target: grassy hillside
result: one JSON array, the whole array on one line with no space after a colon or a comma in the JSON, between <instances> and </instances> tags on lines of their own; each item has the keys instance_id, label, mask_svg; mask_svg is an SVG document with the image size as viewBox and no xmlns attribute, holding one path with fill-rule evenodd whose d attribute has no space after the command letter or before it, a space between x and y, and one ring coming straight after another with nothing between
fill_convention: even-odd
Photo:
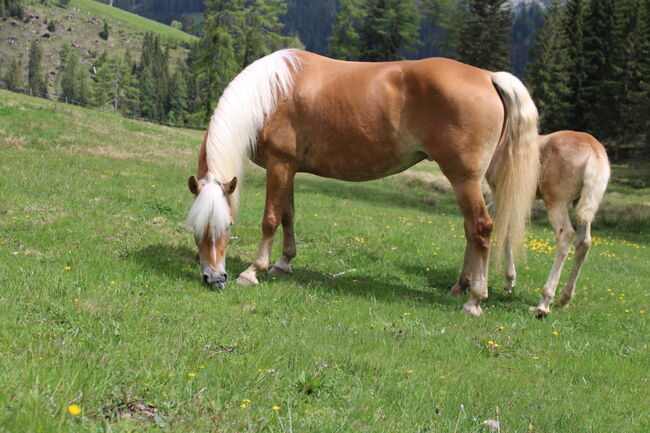
<instances>
[{"instance_id":1,"label":"grassy hillside","mask_svg":"<svg viewBox=\"0 0 650 433\"><path fill-rule=\"evenodd\" d=\"M282 278L263 277L258 287L229 286L218 293L201 284L195 246L183 223L191 198L185 183L195 167L202 132L167 128L0 90L0 432L103 431L251 432L488 432L482 421L499 419L501 432L649 432L647 411L649 342L650 236L648 218L636 225L628 221L594 225L595 245L584 268L578 295L569 311L554 310L548 320L535 320L528 307L535 304L552 260L552 238L541 216L531 228L528 263L519 266L519 285L514 295L501 294L502 277L491 273L491 295L480 318L469 318L458 313L465 300L445 296L457 275L463 255L462 221L452 196L427 176L403 175L357 185L302 175L296 181L298 255L294 261L294 275ZM251 262L259 239L264 192L264 171L251 168L244 182L241 211L228 252L228 272L234 277ZM639 212L646 212L635 189L616 182L616 193ZM602 218L622 221L607 211ZM418 168L433 176L431 165Z\"/></svg>"},{"instance_id":2,"label":"grassy hillside","mask_svg":"<svg viewBox=\"0 0 650 433\"><path fill-rule=\"evenodd\" d=\"M148 19L90 0L72 0L66 9L53 4L44 5L39 2L30 2L26 8L27 18L25 22L10 20L0 23L0 77L4 74L4 67L9 64L9 59L17 57L22 60L25 78L30 44L34 40L39 40L43 51L44 68L50 76L49 85L51 91L55 91L57 69L60 64L59 51L64 44L73 46L83 64L90 68L94 60L105 52L111 55L123 55L128 49L137 60L141 50L143 37L146 32L153 32L159 35L165 44L170 46L171 65L175 64L175 59L186 56L187 49L182 45L195 40L194 36L188 34ZM105 21L110 25L109 40L103 40L99 35ZM48 24L54 22L55 31L48 30Z\"/></svg>"},{"instance_id":3,"label":"grassy hillside","mask_svg":"<svg viewBox=\"0 0 650 433\"><path fill-rule=\"evenodd\" d=\"M174 28L126 11L115 7L110 7L105 4L92 0L71 0L70 6L75 7L90 12L95 16L102 19L119 21L132 26L143 31L148 31L153 32L161 36L164 40L179 42L192 42L196 40L194 36Z\"/></svg>"}]
</instances>

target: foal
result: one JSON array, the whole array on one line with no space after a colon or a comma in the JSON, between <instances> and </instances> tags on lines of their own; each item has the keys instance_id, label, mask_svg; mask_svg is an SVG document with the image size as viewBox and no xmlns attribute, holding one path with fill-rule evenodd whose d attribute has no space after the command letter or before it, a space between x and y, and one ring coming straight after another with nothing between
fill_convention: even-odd
<instances>
[{"instance_id":1,"label":"foal","mask_svg":"<svg viewBox=\"0 0 650 433\"><path fill-rule=\"evenodd\" d=\"M538 193L544 201L550 222L555 232L557 244L555 260L541 294L541 300L535 311L538 318L550 314L550 305L553 300L563 267L568 255L571 242L576 234L569 218L569 208L574 205L577 218L577 236L575 240L575 260L567 284L557 305L566 309L575 294L576 281L591 246L591 225L607 186L610 175L610 168L605 147L590 134L572 131L560 131L540 137L540 158L541 166ZM515 284L516 274L514 262L510 253L511 243L508 239L506 246L506 278L504 290L510 292Z\"/></svg>"}]
</instances>

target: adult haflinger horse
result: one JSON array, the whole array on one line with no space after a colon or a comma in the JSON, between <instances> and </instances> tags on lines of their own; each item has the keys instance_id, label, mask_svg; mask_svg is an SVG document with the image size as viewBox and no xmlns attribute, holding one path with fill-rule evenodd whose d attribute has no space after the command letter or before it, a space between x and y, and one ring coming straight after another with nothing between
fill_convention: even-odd
<instances>
[{"instance_id":1,"label":"adult haflinger horse","mask_svg":"<svg viewBox=\"0 0 650 433\"><path fill-rule=\"evenodd\" d=\"M293 181L296 172L306 172L325 177L354 181L378 179L401 171L426 158L435 160L452 185L463 216L467 242L464 261L471 274L470 295L462 311L472 315L482 314L480 303L489 295L487 286L490 238L493 226L481 192L481 182L489 166L494 166L496 173L496 239L502 241L509 232L513 239L522 238L536 188L539 162L536 108L523 84L509 73L494 73L442 58L382 63L365 63L337 61L299 50L283 50L264 57L251 64L232 81L221 97L204 138L199 157L198 178L190 177L189 188L197 196L188 217L200 253L204 282L223 288L226 282L225 255L231 224L237 213L239 190L237 186L247 157L266 169L266 200L262 228L263 233L256 261L238 277L237 282L246 285L258 284L257 273L268 270L274 233L281 223L283 228L283 255L268 272L277 275L291 272L290 260L296 255L293 221Z\"/></svg>"}]
</instances>

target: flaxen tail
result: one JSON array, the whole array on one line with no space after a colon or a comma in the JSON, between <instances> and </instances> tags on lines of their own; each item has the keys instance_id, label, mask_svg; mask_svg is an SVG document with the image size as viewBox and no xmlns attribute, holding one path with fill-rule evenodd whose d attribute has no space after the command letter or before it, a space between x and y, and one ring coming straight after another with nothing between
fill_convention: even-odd
<instances>
[{"instance_id":1,"label":"flaxen tail","mask_svg":"<svg viewBox=\"0 0 650 433\"><path fill-rule=\"evenodd\" d=\"M579 224L587 224L593 221L607 186L610 175L610 167L606 152L602 144L599 143L599 151L592 153L587 161L583 177L583 185L580 196L575 208L576 215ZM596 138L592 139L597 142Z\"/></svg>"},{"instance_id":2,"label":"flaxen tail","mask_svg":"<svg viewBox=\"0 0 650 433\"><path fill-rule=\"evenodd\" d=\"M494 179L494 197L495 215L494 238L497 244L496 263L501 263L503 256L503 247L508 236L515 255L522 252L526 225L529 218L538 183L539 167L538 111L529 93L521 81L511 74L506 72L492 73L492 82L496 88L503 102L505 110L505 121L501 139L492 162L496 166L491 168L495 174Z\"/></svg>"}]
</instances>

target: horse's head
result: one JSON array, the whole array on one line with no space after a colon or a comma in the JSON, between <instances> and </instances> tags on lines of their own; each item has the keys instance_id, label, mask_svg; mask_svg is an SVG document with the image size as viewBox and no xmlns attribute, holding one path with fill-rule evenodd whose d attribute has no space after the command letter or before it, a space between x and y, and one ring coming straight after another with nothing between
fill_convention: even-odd
<instances>
[{"instance_id":1,"label":"horse's head","mask_svg":"<svg viewBox=\"0 0 650 433\"><path fill-rule=\"evenodd\" d=\"M197 181L195 177L191 176L188 181L189 188L196 198L189 212L187 224L192 231L199 251L203 281L220 289L225 287L227 281L226 264L225 256L229 238L229 232L233 222L233 217L231 207L231 196L237 185L237 177L226 183L219 182L211 173L207 173L206 177Z\"/></svg>"}]
</instances>

